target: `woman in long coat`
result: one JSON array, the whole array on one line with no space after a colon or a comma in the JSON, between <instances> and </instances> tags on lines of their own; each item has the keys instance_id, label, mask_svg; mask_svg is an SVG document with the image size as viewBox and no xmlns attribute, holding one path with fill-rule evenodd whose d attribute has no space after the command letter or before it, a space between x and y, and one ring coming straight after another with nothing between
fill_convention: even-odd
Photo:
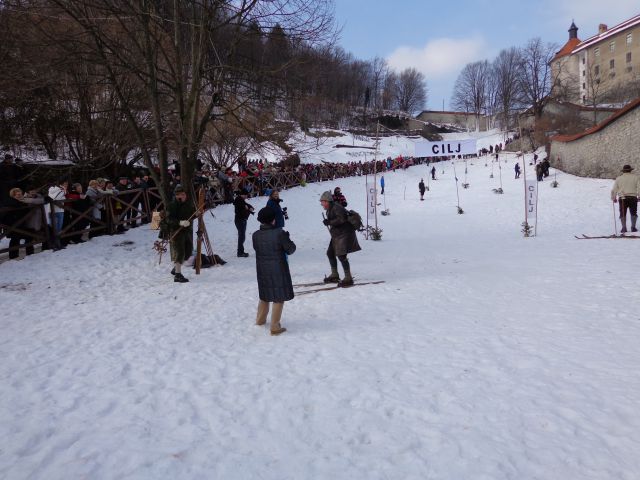
<instances>
[{"instance_id":1,"label":"woman in long coat","mask_svg":"<svg viewBox=\"0 0 640 480\"><path fill-rule=\"evenodd\" d=\"M271 302L273 304L270 330L272 335L279 335L287 330L280 325L280 320L283 308L285 302L294 298L292 282L286 255L291 255L296 251L296 245L289 239L289 233L275 226L275 213L269 206L259 210L258 219L261 225L259 230L253 233L252 240L256 256L257 277L259 294L259 301L256 321L256 325L265 325Z\"/></svg>"}]
</instances>

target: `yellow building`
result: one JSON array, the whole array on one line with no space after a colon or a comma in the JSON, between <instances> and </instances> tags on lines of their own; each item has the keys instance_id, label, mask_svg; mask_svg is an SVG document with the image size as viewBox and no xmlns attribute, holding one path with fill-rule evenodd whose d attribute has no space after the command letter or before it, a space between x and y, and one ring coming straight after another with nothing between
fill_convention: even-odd
<instances>
[{"instance_id":1,"label":"yellow building","mask_svg":"<svg viewBox=\"0 0 640 480\"><path fill-rule=\"evenodd\" d=\"M640 96L640 14L611 28L601 23L597 34L583 41L578 38L578 29L573 22L570 28L568 41L551 61L553 84L552 95L571 101L589 105L622 102Z\"/></svg>"}]
</instances>

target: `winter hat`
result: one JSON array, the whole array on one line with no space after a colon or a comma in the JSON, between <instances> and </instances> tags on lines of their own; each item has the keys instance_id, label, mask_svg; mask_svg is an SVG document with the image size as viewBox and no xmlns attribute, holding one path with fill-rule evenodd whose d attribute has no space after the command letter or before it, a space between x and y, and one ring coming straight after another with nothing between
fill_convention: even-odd
<instances>
[{"instance_id":1,"label":"winter hat","mask_svg":"<svg viewBox=\"0 0 640 480\"><path fill-rule=\"evenodd\" d=\"M268 224L272 223L275 219L275 213L273 209L269 207L264 207L258 212L258 216L257 219L260 223L264 224Z\"/></svg>"},{"instance_id":2,"label":"winter hat","mask_svg":"<svg viewBox=\"0 0 640 480\"><path fill-rule=\"evenodd\" d=\"M623 166L622 171L623 172L627 173L632 171L633 169L634 168L629 165L628 164Z\"/></svg>"},{"instance_id":3,"label":"winter hat","mask_svg":"<svg viewBox=\"0 0 640 480\"><path fill-rule=\"evenodd\" d=\"M174 189L174 194L185 193L187 193L186 192L183 186L179 185Z\"/></svg>"},{"instance_id":4,"label":"winter hat","mask_svg":"<svg viewBox=\"0 0 640 480\"><path fill-rule=\"evenodd\" d=\"M341 189L340 187L336 187L334 190L334 194L336 194L336 195L340 193L341 193Z\"/></svg>"},{"instance_id":5,"label":"winter hat","mask_svg":"<svg viewBox=\"0 0 640 480\"><path fill-rule=\"evenodd\" d=\"M333 202L333 197L330 191L325 191L322 195L321 194L320 201L324 201Z\"/></svg>"}]
</instances>

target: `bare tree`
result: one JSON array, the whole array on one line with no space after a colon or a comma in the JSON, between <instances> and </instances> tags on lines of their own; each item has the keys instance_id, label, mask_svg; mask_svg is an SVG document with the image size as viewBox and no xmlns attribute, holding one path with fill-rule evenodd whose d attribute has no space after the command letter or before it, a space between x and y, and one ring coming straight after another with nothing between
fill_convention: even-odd
<instances>
[{"instance_id":1,"label":"bare tree","mask_svg":"<svg viewBox=\"0 0 640 480\"><path fill-rule=\"evenodd\" d=\"M496 100L499 106L503 123L503 127L508 130L510 126L511 113L518 103L519 92L518 91L518 70L520 63L519 50L512 46L511 48L502 50L494 60L492 68L496 81Z\"/></svg>"},{"instance_id":2,"label":"bare tree","mask_svg":"<svg viewBox=\"0 0 640 480\"><path fill-rule=\"evenodd\" d=\"M399 73L397 78L395 96L396 94L396 105L399 110L411 114L413 114L423 108L426 102L427 98L426 82L423 74L414 68L408 68Z\"/></svg>"},{"instance_id":3,"label":"bare tree","mask_svg":"<svg viewBox=\"0 0 640 480\"><path fill-rule=\"evenodd\" d=\"M460 73L455 83L451 101L452 106L457 110L473 113L476 118L476 131L480 126L480 118L482 113L486 111L488 97L490 70L488 61L484 60L467 64Z\"/></svg>"},{"instance_id":4,"label":"bare tree","mask_svg":"<svg viewBox=\"0 0 640 480\"><path fill-rule=\"evenodd\" d=\"M519 91L521 95L521 101L532 108L536 118L540 118L546 104L550 97L551 88L554 83L554 79L552 79L551 60L555 55L557 49L556 45L550 43L544 44L540 38L535 38L528 41L524 48L520 48L520 63L518 71L518 77Z\"/></svg>"},{"instance_id":5,"label":"bare tree","mask_svg":"<svg viewBox=\"0 0 640 480\"><path fill-rule=\"evenodd\" d=\"M159 185L168 186L167 168L171 152L180 162L184 185L190 185L204 134L211 123L228 121L229 116L242 120L252 105L253 93L251 80L261 73L274 76L279 72L284 72L290 57L288 49L281 48L285 40L288 45L321 40L330 33L332 22L330 0L246 0L239 2L224 0L159 0L153 1L131 0L47 0L42 2L20 2L33 15L56 19L66 27L68 33L60 32L48 39L83 61L96 66L96 81L117 98L118 105L138 143L145 163ZM257 71L249 69L247 58L240 58L240 46L250 26L256 31L270 31L281 40L278 58ZM277 26L288 35L284 40ZM279 76L286 86L287 77Z\"/></svg>"}]
</instances>

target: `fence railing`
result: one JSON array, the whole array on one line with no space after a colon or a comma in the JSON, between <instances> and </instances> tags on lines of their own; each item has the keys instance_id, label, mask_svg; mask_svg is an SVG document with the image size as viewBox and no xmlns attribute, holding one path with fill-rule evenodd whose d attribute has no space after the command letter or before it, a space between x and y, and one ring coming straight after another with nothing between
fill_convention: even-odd
<instances>
[{"instance_id":1,"label":"fence railing","mask_svg":"<svg viewBox=\"0 0 640 480\"><path fill-rule=\"evenodd\" d=\"M120 233L128 225L150 222L153 210L162 210L163 204L157 187L142 189L134 189L122 191L117 194L106 194L97 201L102 205L99 216L94 215L96 206L85 200L75 200L67 199L42 205L27 205L19 207L0 207L0 241L6 238L12 239L9 247L0 248L0 255L9 252L16 252L21 248L31 248L40 244L47 248L87 234L91 236ZM267 172L251 177L237 177L228 185L219 184L217 188L205 185L208 209L232 200L230 193L239 188L249 187L251 196L260 196L266 188L284 190L306 183L320 182L354 175L347 166L321 166L308 172ZM35 209L42 218L42 228L39 232L25 228L24 224ZM59 232L50 226L55 224L54 215L56 209L64 213L63 226ZM9 218L14 220L5 222ZM20 241L27 242L20 245Z\"/></svg>"}]
</instances>

